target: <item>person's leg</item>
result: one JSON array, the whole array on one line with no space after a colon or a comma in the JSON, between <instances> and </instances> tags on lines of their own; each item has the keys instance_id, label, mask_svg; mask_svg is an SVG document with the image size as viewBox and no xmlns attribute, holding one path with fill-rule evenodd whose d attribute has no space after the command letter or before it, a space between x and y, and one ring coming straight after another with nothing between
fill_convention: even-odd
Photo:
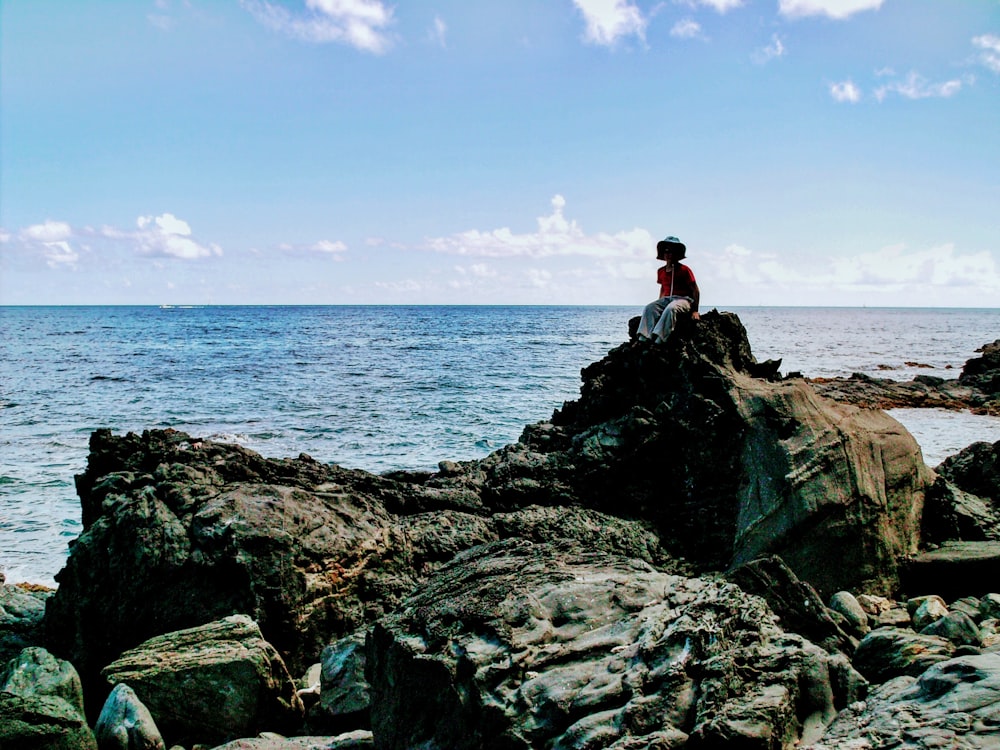
<instances>
[{"instance_id":1,"label":"person's leg","mask_svg":"<svg viewBox=\"0 0 1000 750\"><path fill-rule=\"evenodd\" d=\"M637 337L641 340L646 340L654 338L654 328L660 319L664 309L668 302L668 298L660 298L648 304L643 311L637 332Z\"/></svg>"},{"instance_id":2,"label":"person's leg","mask_svg":"<svg viewBox=\"0 0 1000 750\"><path fill-rule=\"evenodd\" d=\"M653 329L652 334L652 338L659 343L666 341L673 331L675 327L677 319L679 315L689 314L691 310L691 302L685 297L671 297L662 299L667 302L663 312Z\"/></svg>"}]
</instances>

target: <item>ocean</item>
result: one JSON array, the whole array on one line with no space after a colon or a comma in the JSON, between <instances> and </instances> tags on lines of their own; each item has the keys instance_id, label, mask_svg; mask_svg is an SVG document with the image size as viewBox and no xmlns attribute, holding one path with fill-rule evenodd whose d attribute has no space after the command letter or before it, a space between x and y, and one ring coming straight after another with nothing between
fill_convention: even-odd
<instances>
[{"instance_id":1,"label":"ocean","mask_svg":"<svg viewBox=\"0 0 1000 750\"><path fill-rule=\"evenodd\" d=\"M378 472L394 469L435 469L439 461L476 459L517 439L525 425L550 418L554 409L579 396L580 370L627 339L627 320L640 312L638 307L294 306L178 307L0 307L0 567L9 582L29 581L51 586L67 555L67 544L82 531L73 477L85 468L91 431L106 426L117 433L171 427L199 437L238 443L269 457L292 457L304 452L321 461ZM797 371L807 376L846 376L858 372L905 381L920 373L956 378L977 348L1000 337L1000 309L774 308L726 308L741 317L757 360L783 358L782 373ZM1000 418L942 411L904 409L890 412L915 435L931 467L973 441L1000 441Z\"/></svg>"}]
</instances>

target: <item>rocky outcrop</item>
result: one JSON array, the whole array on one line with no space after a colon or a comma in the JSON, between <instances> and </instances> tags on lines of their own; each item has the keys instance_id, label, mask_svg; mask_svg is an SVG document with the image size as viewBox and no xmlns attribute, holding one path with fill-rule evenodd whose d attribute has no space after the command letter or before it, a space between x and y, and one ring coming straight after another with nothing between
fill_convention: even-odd
<instances>
[{"instance_id":1,"label":"rocky outcrop","mask_svg":"<svg viewBox=\"0 0 1000 750\"><path fill-rule=\"evenodd\" d=\"M824 399L805 379L778 379L776 363L756 363L737 316L712 311L661 347L630 340L584 370L580 398L562 405L547 422L527 426L520 440L479 461L441 463L437 472L395 472L379 476L300 458L279 461L170 430L116 436L104 429L93 434L87 471L77 478L85 526L46 604L44 642L81 670L90 711L104 705L113 684L128 684L169 743L229 740L214 720L227 715L232 748L476 746L499 747L783 747L817 741L835 712L863 701L868 682L850 665L859 639L873 655L870 663L898 663L906 638L874 649L880 627L912 628L911 612L879 596L896 594L918 555L925 499L934 480L910 434L886 414ZM943 657L985 648L992 624L952 606L917 636L944 640ZM220 693L234 697L276 670L282 674L253 710L246 695L238 719L219 707ZM957 528L979 524L977 505L942 504ZM253 648L241 637L206 637L220 623L252 629ZM312 675L296 694L287 673ZM253 673L229 667L246 661L269 667ZM302 737L247 736L275 729ZM965 491L941 476L953 498ZM873 681L890 674L871 668ZM311 706L303 721L300 698Z\"/></svg>"},{"instance_id":2,"label":"rocky outcrop","mask_svg":"<svg viewBox=\"0 0 1000 750\"><path fill-rule=\"evenodd\" d=\"M808 381L817 392L828 398L869 408L885 409L898 408L919 408L968 409L977 414L1000 415L1000 339L977 349L983 356L967 360L958 379L930 375L919 375L909 382L874 377L861 373L855 373L849 378L813 378Z\"/></svg>"},{"instance_id":3,"label":"rocky outcrop","mask_svg":"<svg viewBox=\"0 0 1000 750\"><path fill-rule=\"evenodd\" d=\"M616 747L744 746L779 749L827 724L846 696L831 679L831 655L799 637L784 632L762 599L746 595L730 583L666 575L639 561L582 551L578 546L505 542L482 546L456 557L392 614L375 624L369 645L373 730L383 748L446 747L451 748Z\"/></svg>"},{"instance_id":4,"label":"rocky outcrop","mask_svg":"<svg viewBox=\"0 0 1000 750\"><path fill-rule=\"evenodd\" d=\"M991 653L965 656L937 663L918 676L901 676L873 689L865 701L856 703L840 714L826 731L821 741L803 750L839 750L843 748L892 748L900 750L930 750L938 748L953 750L981 750L1000 746L1000 701L996 698L1000 690L1000 654Z\"/></svg>"},{"instance_id":5,"label":"rocky outcrop","mask_svg":"<svg viewBox=\"0 0 1000 750\"><path fill-rule=\"evenodd\" d=\"M444 463L437 474L401 473L381 476L320 464L307 456L279 461L168 430L116 437L106 430L93 434L87 471L77 479L85 529L74 545L46 614L47 642L75 663L88 684L100 684L95 674L123 650L160 633L192 627L239 612L251 616L295 672L301 672L330 640L353 632L395 608L416 583L461 550L498 539L574 538L601 549L644 559L672 570L719 570L768 554L780 554L797 575L825 594L852 587L887 593L898 583L897 560L916 551L923 494L930 477L911 436L888 416L821 399L802 381L773 383L753 376L760 372L737 316L710 311L684 336L672 337L665 346L627 342L584 371L580 399L557 410L551 421L527 427L521 440L478 462Z\"/></svg>"}]
</instances>

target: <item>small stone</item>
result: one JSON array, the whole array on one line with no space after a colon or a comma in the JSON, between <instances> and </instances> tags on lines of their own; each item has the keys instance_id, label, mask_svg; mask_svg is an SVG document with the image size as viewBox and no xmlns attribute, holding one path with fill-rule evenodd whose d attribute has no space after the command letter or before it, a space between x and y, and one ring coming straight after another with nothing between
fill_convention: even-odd
<instances>
[{"instance_id":1,"label":"small stone","mask_svg":"<svg viewBox=\"0 0 1000 750\"><path fill-rule=\"evenodd\" d=\"M990 593L980 599L980 613L983 619L1000 619L1000 594Z\"/></svg>"},{"instance_id":2,"label":"small stone","mask_svg":"<svg viewBox=\"0 0 1000 750\"><path fill-rule=\"evenodd\" d=\"M948 614L948 609L943 599L937 596L928 596L909 600L907 604L908 609L911 613L913 628L919 632L934 622ZM911 605L917 601L917 606L911 609Z\"/></svg>"},{"instance_id":3,"label":"small stone","mask_svg":"<svg viewBox=\"0 0 1000 750\"><path fill-rule=\"evenodd\" d=\"M862 638L870 629L867 614L859 602L851 592L842 591L834 594L830 602L830 609L843 615L852 634Z\"/></svg>"}]
</instances>

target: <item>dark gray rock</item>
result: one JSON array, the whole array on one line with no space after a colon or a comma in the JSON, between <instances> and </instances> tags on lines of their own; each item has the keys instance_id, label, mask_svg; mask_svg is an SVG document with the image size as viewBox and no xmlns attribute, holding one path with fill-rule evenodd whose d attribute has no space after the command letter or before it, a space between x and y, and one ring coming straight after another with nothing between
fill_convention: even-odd
<instances>
[{"instance_id":1,"label":"dark gray rock","mask_svg":"<svg viewBox=\"0 0 1000 750\"><path fill-rule=\"evenodd\" d=\"M866 701L855 703L840 713L826 731L821 741L802 750L840 750L844 748L892 748L900 750L982 750L1000 746L1000 654L982 654L951 659L932 666L918 677L901 676L873 689Z\"/></svg>"},{"instance_id":2,"label":"dark gray rock","mask_svg":"<svg viewBox=\"0 0 1000 750\"><path fill-rule=\"evenodd\" d=\"M17 655L22 649L33 646L42 646L44 637L43 622L46 600L55 592L50 589L37 586L11 585L0 583L0 666Z\"/></svg>"},{"instance_id":3,"label":"dark gray rock","mask_svg":"<svg viewBox=\"0 0 1000 750\"><path fill-rule=\"evenodd\" d=\"M852 664L871 683L882 683L901 675L918 676L931 666L952 657L956 647L947 639L936 636L919 634L907 629L883 627L872 631L862 639L854 656Z\"/></svg>"},{"instance_id":4,"label":"dark gray rock","mask_svg":"<svg viewBox=\"0 0 1000 750\"><path fill-rule=\"evenodd\" d=\"M152 716L130 687L124 684L117 684L105 703L94 729L100 750L165 750L165 744Z\"/></svg>"},{"instance_id":5,"label":"dark gray rock","mask_svg":"<svg viewBox=\"0 0 1000 750\"><path fill-rule=\"evenodd\" d=\"M941 544L938 548L917 554L908 560L904 569L901 584L904 590L925 592L930 591L936 592L947 601L971 595L979 595L996 587L996 581L1000 579L1000 541L972 542L949 541Z\"/></svg>"},{"instance_id":6,"label":"dark gray rock","mask_svg":"<svg viewBox=\"0 0 1000 750\"><path fill-rule=\"evenodd\" d=\"M680 747L685 741L704 748L739 741L750 747L779 748L790 739L819 732L833 714L835 698L831 676L845 665L798 636L782 632L765 602L728 583L666 575L637 560L581 551L580 546L500 542L460 554L417 590L400 611L375 623L368 644L374 734L382 748Z\"/></svg>"},{"instance_id":7,"label":"dark gray rock","mask_svg":"<svg viewBox=\"0 0 1000 750\"><path fill-rule=\"evenodd\" d=\"M956 646L971 646L978 647L982 645L982 636L975 622L965 612L953 611L920 630L920 634L937 636L947 639Z\"/></svg>"}]
</instances>

